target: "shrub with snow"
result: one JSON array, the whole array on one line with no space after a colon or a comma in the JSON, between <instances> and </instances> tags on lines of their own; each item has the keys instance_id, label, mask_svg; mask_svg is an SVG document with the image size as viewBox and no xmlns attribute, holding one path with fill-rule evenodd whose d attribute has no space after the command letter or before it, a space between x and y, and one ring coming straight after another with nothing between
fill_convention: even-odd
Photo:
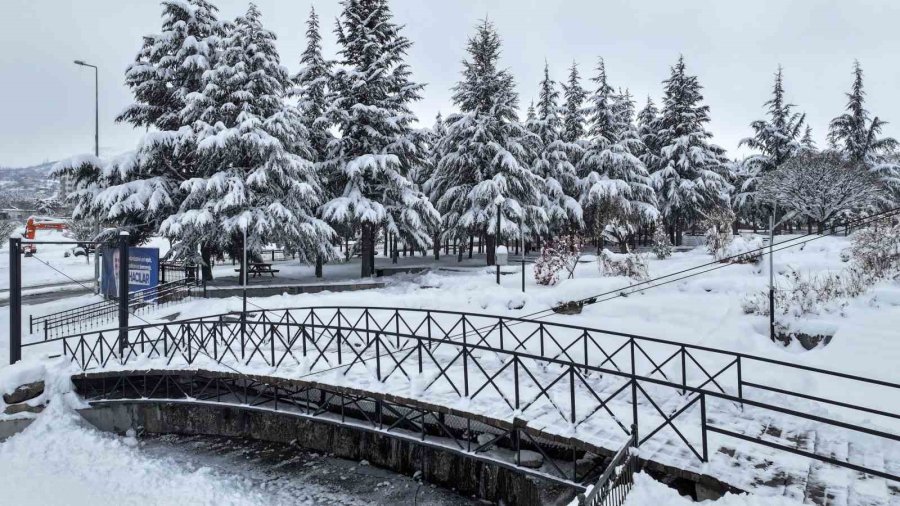
<instances>
[{"instance_id":1,"label":"shrub with snow","mask_svg":"<svg viewBox=\"0 0 900 506\"><path fill-rule=\"evenodd\" d=\"M705 234L705 241L708 252L718 260L727 256L724 252L731 244L733 240L733 235L731 229L731 225L734 220L734 213L728 208L722 207L710 212L705 223L707 227Z\"/></svg>"},{"instance_id":2,"label":"shrub with snow","mask_svg":"<svg viewBox=\"0 0 900 506\"><path fill-rule=\"evenodd\" d=\"M669 257L672 253L672 244L662 222L658 221L655 228L652 239L653 244L652 249L657 258L661 260Z\"/></svg>"},{"instance_id":3,"label":"shrub with snow","mask_svg":"<svg viewBox=\"0 0 900 506\"><path fill-rule=\"evenodd\" d=\"M644 281L650 279L646 256L635 253L614 253L605 248L598 257L599 268L602 275L607 276L625 276L637 281Z\"/></svg>"},{"instance_id":4,"label":"shrub with snow","mask_svg":"<svg viewBox=\"0 0 900 506\"><path fill-rule=\"evenodd\" d=\"M852 244L849 250L849 256L856 267L864 272L875 280L890 277L900 272L900 221L893 219L886 223L882 221L854 233L852 237Z\"/></svg>"},{"instance_id":5,"label":"shrub with snow","mask_svg":"<svg viewBox=\"0 0 900 506\"><path fill-rule=\"evenodd\" d=\"M811 314L832 313L841 313L847 304L847 300L861 295L879 281L898 276L900 272L900 224L893 222L876 225L855 232L849 251L850 265L839 272L813 275L792 271L776 285L774 297L777 314L798 317ZM744 311L749 314L769 315L768 293L764 291L748 296L742 303Z\"/></svg>"},{"instance_id":6,"label":"shrub with snow","mask_svg":"<svg viewBox=\"0 0 900 506\"><path fill-rule=\"evenodd\" d=\"M757 263L761 260L763 252L763 242L761 236L751 236L747 238L739 236L733 239L716 257L720 261L724 262L744 264L753 264Z\"/></svg>"},{"instance_id":7,"label":"shrub with snow","mask_svg":"<svg viewBox=\"0 0 900 506\"><path fill-rule=\"evenodd\" d=\"M534 267L534 276L537 283L546 286L555 285L559 280L559 272L566 268L570 278L574 276L574 270L582 250L582 241L580 237L573 235L566 235L544 245Z\"/></svg>"}]
</instances>

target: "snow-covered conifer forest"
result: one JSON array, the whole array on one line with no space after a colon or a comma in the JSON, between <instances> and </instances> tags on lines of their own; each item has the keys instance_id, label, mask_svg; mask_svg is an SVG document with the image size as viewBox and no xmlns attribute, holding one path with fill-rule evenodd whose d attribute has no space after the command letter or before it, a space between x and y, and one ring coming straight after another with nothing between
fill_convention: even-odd
<instances>
[{"instance_id":1,"label":"snow-covered conifer forest","mask_svg":"<svg viewBox=\"0 0 900 506\"><path fill-rule=\"evenodd\" d=\"M243 454L189 456L178 438L104 435L78 421L85 393L76 391L74 342L103 360L92 372L193 369L309 383L361 393L356 406L379 394L540 432L543 439L598 445L565 462L577 471L592 457L633 456L756 495L725 495L721 504L898 505L900 465L900 344L900 145L883 110L878 66L841 54L842 76L826 117L774 54L769 69L729 90L729 101L753 115L733 122L741 132L721 127L710 72L690 50L671 49L654 82L637 82L613 46L599 44L589 59L549 58L505 42L506 20L474 13L464 33L429 59L455 73L437 86L414 63L417 40L399 0L345 0L308 9L290 31L272 30L277 8L247 3L236 17L222 15L216 0L147 0L159 4L159 16L145 19L154 30L133 36L120 78L130 102L114 118L138 139L126 149L73 154L58 162L0 174L0 236L13 247L19 235L36 234L27 216L46 220L20 257L4 249L0 270L0 329L22 327L19 362L0 366L0 394L13 394L24 378L40 377L48 388L19 413L0 395L0 423L28 419L34 425L0 445L0 497L54 503L67 496L46 485L63 476L74 503L95 504L112 483L134 503L170 502L256 504L398 504L419 501L422 475L373 484L379 474L317 453L292 463L307 469L297 482L255 459L244 475ZM156 284L139 296L99 295L100 278L118 280L129 267L102 274L126 243L159 254ZM487 447L462 452L520 467L522 435L477 434L469 426L459 438ZM652 479L662 470L635 475L629 506L688 502ZM659 401L637 398L640 381L680 390ZM450 489L427 492L435 505L468 503ZM422 324L399 330L402 312L428 315ZM556 458L528 450L540 463L526 472L543 473ZM13 330L0 333L0 353L16 348ZM526 59L535 71L525 79L509 65ZM447 101L421 118L419 106L435 97ZM277 325L301 328L293 338L276 340ZM704 457L677 445L702 438ZM715 354L715 369L685 350ZM346 496L345 474L365 477ZM278 51L285 39L296 40L300 51ZM642 434L637 414L658 424ZM191 439L198 452L221 443ZM148 487L133 479L131 468L142 469ZM151 332L167 344L162 361ZM390 323L375 321L379 311L396 315ZM97 454L99 474L83 458ZM435 436L435 448L458 436ZM531 337L508 332L533 326ZM604 356L588 356L591 341ZM470 392L469 380L488 381ZM290 320L303 309L310 320Z\"/></svg>"},{"instance_id":2,"label":"snow-covered conifer forest","mask_svg":"<svg viewBox=\"0 0 900 506\"><path fill-rule=\"evenodd\" d=\"M523 100L516 91L516 77L504 66L502 34L490 20L473 21L451 101L431 128L429 118L417 118L409 107L430 91L405 60L413 41L406 37L387 0L344 1L333 31L323 27L313 9L305 25L306 50L299 55L279 55L273 43L277 35L265 28L265 16L254 4L238 19L220 19L216 6L208 0L163 1L159 32L135 39L137 55L123 77L135 100L117 119L148 131L132 151L111 157L76 156L57 165L57 174L68 179L75 218L97 220L129 230L135 244L157 234L172 240L174 256L209 263L215 255L242 250L244 231L251 251L273 244L318 267L351 254L361 256L361 276L372 276L377 245L404 251L455 251L461 260L476 243L485 244L486 262L493 265L494 243L512 245L523 239L526 250L538 250L563 235L578 235L591 246L627 252L665 237L678 248L686 234L702 234L712 214L729 212L734 229L765 229L774 210L780 231L812 230L895 206L900 195L900 171L896 140L882 133L886 121L867 108L862 65L848 68L849 92L829 125L809 125L800 105L786 102L790 73L773 61L771 96L741 144L754 154L734 158L715 143L701 77L691 72L689 53L676 58L656 97L632 97L626 77L607 67L601 54L592 62L543 62L543 80L526 86L534 92ZM823 157L868 176L854 179L854 192L842 192L840 179L801 176L807 161ZM811 129L828 129L828 146L815 146ZM807 190L818 191L815 205L792 198ZM335 37L339 51L323 54L323 37ZM290 75L284 61L299 61L299 70Z\"/></svg>"}]
</instances>

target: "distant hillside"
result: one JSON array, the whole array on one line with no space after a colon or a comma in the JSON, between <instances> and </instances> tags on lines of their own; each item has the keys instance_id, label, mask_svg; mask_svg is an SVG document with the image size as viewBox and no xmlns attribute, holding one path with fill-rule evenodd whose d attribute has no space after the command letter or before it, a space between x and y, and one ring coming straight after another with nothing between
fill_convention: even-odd
<instances>
[{"instance_id":1,"label":"distant hillside","mask_svg":"<svg viewBox=\"0 0 900 506\"><path fill-rule=\"evenodd\" d=\"M0 167L0 179L13 179L26 178L45 179L49 178L50 172L57 161L53 161L27 167Z\"/></svg>"}]
</instances>

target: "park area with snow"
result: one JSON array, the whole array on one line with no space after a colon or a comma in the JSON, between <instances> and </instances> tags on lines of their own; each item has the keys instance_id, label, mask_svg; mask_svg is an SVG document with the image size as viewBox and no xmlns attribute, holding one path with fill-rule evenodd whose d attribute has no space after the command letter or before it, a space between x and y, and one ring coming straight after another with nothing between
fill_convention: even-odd
<instances>
[{"instance_id":1,"label":"park area with snow","mask_svg":"<svg viewBox=\"0 0 900 506\"><path fill-rule=\"evenodd\" d=\"M702 246L660 260L646 253L649 277L663 279L620 297L636 280L601 273L596 255L582 254L570 280L565 270L554 287L536 284L530 264L526 265L526 288L521 292L520 265L513 262L503 268L499 287L494 280L495 270L466 261L460 266L451 254L425 273L401 274L384 278L386 286L377 289L247 298L249 310L293 308L357 306L444 310L512 317L536 316L544 321L651 337L732 351L891 382L900 359L900 345L893 325L900 320L900 283L894 280L881 281L858 297L820 305L816 314L805 314L800 318L779 313L779 325L829 333L831 341L806 351L797 341L787 345L769 340L768 317L745 312L749 295L764 293L768 285L768 257L756 263L718 264ZM774 253L775 284L788 282L795 273L818 276L843 272L847 267L847 250L853 242L848 237L825 237ZM825 381L777 368L744 371L748 378L790 389L889 410L900 403L900 397L883 398L883 390L851 387L838 379ZM654 456L699 472L713 473L733 485L764 494L767 498L729 497L724 504L747 505L768 504L772 494L785 495L783 505L804 500L801 492L787 488L755 487L739 466L729 473L730 458L717 453L708 464L689 463L680 455L666 455L668 443L641 448L642 456ZM195 299L131 317L133 324L193 318L242 310L240 297L221 299ZM128 450L129 440L97 435L72 426L71 416L58 413L38 415L42 422L32 430L76 431L74 437L126 452L114 458L142 459ZM855 488L851 472L834 471L833 479L843 491L841 504L890 504L891 494L883 485ZM358 371L343 377L333 371L311 377L322 381L381 391L406 392L412 397L419 395L415 386L407 387L394 376L391 383L378 385L367 371ZM95 296L86 295L24 307L24 318L96 301ZM424 398L480 413L507 416L490 398L472 403L455 400L444 395ZM673 492L641 476L629 504L649 504L639 499L668 495L677 505ZM850 415L807 405L791 406L894 431L898 428L882 418L842 418ZM184 469L178 479L179 487L204 487L221 476ZM248 372L304 378L313 373L307 364L273 370L249 364ZM548 310L568 301L587 299L606 293L576 315L556 314ZM219 491L223 503L252 503L258 499L239 487ZM707 264L721 268L664 284L665 276ZM598 426L577 436L612 445L622 444ZM569 429L545 413L530 421L565 435ZM331 275L339 279L359 265L352 263L325 266L325 283ZM58 348L40 347L25 351L26 364L36 364L42 354L58 355ZM289 259L275 264L284 272L308 273L311 268ZM401 257L400 265L430 265L430 257ZM797 456L784 464L802 473L810 461ZM858 438L848 442L857 449L875 448L873 438ZM763 448L738 447L765 460L776 455ZM0 445L0 453L21 451L25 447L11 440ZM900 456L878 453L889 470ZM734 415L728 407L711 407L712 416ZM735 420L747 427L763 422L751 416ZM59 373L68 370L58 359L46 363ZM832 444L844 435L825 431L822 437ZM128 367L165 367L157 359ZM8 312L2 312L0 325L8 326ZM663 404L664 409L677 406L677 398ZM218 365L199 361L200 367L215 369ZM776 246L793 237L776 236ZM154 463L147 472L150 480L153 476ZM803 424L790 430L804 430Z\"/></svg>"}]
</instances>

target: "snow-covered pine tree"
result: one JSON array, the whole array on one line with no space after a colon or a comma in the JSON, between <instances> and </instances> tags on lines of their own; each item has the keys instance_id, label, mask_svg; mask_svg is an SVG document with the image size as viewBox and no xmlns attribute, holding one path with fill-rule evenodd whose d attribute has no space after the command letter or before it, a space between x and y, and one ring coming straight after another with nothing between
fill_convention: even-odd
<instances>
[{"instance_id":1,"label":"snow-covered pine tree","mask_svg":"<svg viewBox=\"0 0 900 506\"><path fill-rule=\"evenodd\" d=\"M702 104L702 88L696 76L687 74L683 57L679 57L678 61L671 69L671 76L664 82L664 101L657 131L660 153L659 164L651 175L656 189L659 209L672 232L674 245L681 245L683 231L692 223L700 221L704 214L719 206L729 206L730 185L722 175L728 168L723 149L710 143L712 135L706 128L709 118L709 107Z\"/></svg>"},{"instance_id":2,"label":"snow-covered pine tree","mask_svg":"<svg viewBox=\"0 0 900 506\"><path fill-rule=\"evenodd\" d=\"M325 115L328 106L327 97L333 63L322 56L322 40L319 27L319 19L315 9L311 7L307 25L306 37L307 45L300 58L300 69L293 79L294 88L291 95L296 96L298 100L297 106L303 125L308 133L310 159L317 174L322 173L327 155L328 144L334 138L330 131L330 124ZM328 201L334 194L335 189L325 181L320 181L320 187L324 193L320 196L322 202ZM322 278L324 257L318 256L316 260L315 275Z\"/></svg>"},{"instance_id":3,"label":"snow-covered pine tree","mask_svg":"<svg viewBox=\"0 0 900 506\"><path fill-rule=\"evenodd\" d=\"M605 236L617 242L623 252L627 251L627 245L633 234L642 223L656 219L657 215L654 193L646 167L636 155L642 151L643 146L634 124L634 105L628 93L615 93L608 83L604 62L601 57L597 66L596 89L590 98L589 117L590 122L588 146L578 168L581 190L579 201L585 210L585 219L589 231L594 237Z\"/></svg>"},{"instance_id":4,"label":"snow-covered pine tree","mask_svg":"<svg viewBox=\"0 0 900 506\"><path fill-rule=\"evenodd\" d=\"M805 129L804 134L800 141L801 150L805 152L813 152L817 150L817 146L815 141L812 136L812 129L810 125L807 125Z\"/></svg>"},{"instance_id":5,"label":"snow-covered pine tree","mask_svg":"<svg viewBox=\"0 0 900 506\"><path fill-rule=\"evenodd\" d=\"M649 172L653 172L659 163L659 151L657 130L658 126L659 111L652 99L648 96L645 106L639 111L636 118L637 128L637 132L642 144L642 150L638 156L644 164Z\"/></svg>"},{"instance_id":6,"label":"snow-covered pine tree","mask_svg":"<svg viewBox=\"0 0 900 506\"><path fill-rule=\"evenodd\" d=\"M562 139L563 124L558 103L559 93L557 85L549 76L549 66L545 63L543 79L540 84L539 99L535 110L530 109L530 114L534 114L534 118L529 121L529 130L540 138L540 148L532 164L532 171L544 179L543 188L541 194L542 206L548 217L547 228L550 238L555 238L579 230L583 224L582 209L577 199L579 189L575 168L568 158L570 152L574 151L571 145Z\"/></svg>"},{"instance_id":7,"label":"snow-covered pine tree","mask_svg":"<svg viewBox=\"0 0 900 506\"><path fill-rule=\"evenodd\" d=\"M873 117L865 107L865 93L863 87L863 72L859 61L854 61L854 81L850 92L846 94L848 100L845 113L833 119L829 126L828 141L852 161L864 165L874 172L891 190L895 198L900 198L900 166L892 162L889 157L900 145L893 137L881 137L882 129L888 123L877 116Z\"/></svg>"},{"instance_id":8,"label":"snow-covered pine tree","mask_svg":"<svg viewBox=\"0 0 900 506\"><path fill-rule=\"evenodd\" d=\"M392 14L385 0L344 0L336 30L341 56L340 67L335 71L328 115L341 134L329 147L328 176L340 192L323 206L323 217L339 226L360 231L362 260L361 273L363 277L373 275L375 244L379 230L383 228L409 244L423 247L429 243L433 231L440 223L440 216L425 196L409 178L409 171L420 163L425 154L423 148L424 136L410 126L416 120L408 105L419 98L423 86L410 81L411 72L404 59L411 42L401 34L401 27L392 22Z\"/></svg>"},{"instance_id":9,"label":"snow-covered pine tree","mask_svg":"<svg viewBox=\"0 0 900 506\"><path fill-rule=\"evenodd\" d=\"M334 231L314 214L320 202L321 188L309 159L309 144L301 116L295 107L287 105L284 100L292 85L286 70L282 67L274 44L275 35L262 26L259 9L251 3L246 14L237 18L222 42L222 54L212 70L204 74L204 90L189 97L190 107L200 114L194 125L197 140L198 174L181 185L187 195L178 212L166 219L161 228L162 232L177 241L176 247L186 253L196 250L197 244L210 243L222 248L240 249L246 230L248 250L258 250L270 242L282 245L287 252L296 254L301 261L312 262L317 256L332 257L334 253L330 243Z\"/></svg>"},{"instance_id":10,"label":"snow-covered pine tree","mask_svg":"<svg viewBox=\"0 0 900 506\"><path fill-rule=\"evenodd\" d=\"M467 43L468 58L463 61L462 79L454 88L453 100L461 111L447 118L447 135L441 145L443 154L431 186L439 197L435 203L445 218L445 236L462 241L471 236L483 233L488 237L487 264L494 264L494 247L498 206L501 213L501 237L518 237L520 220L528 235L536 234L544 229L547 218L540 199L542 181L527 165L535 150L537 136L529 132L518 119L517 111L518 99L512 74L508 70L498 68L501 40L492 23L484 19Z\"/></svg>"},{"instance_id":11,"label":"snow-covered pine tree","mask_svg":"<svg viewBox=\"0 0 900 506\"><path fill-rule=\"evenodd\" d=\"M415 184L420 186L427 195L429 195L430 201L435 202L438 196L433 193L432 184L433 176L442 156L441 147L443 138L447 135L447 131L445 122L441 113L439 111L436 116L435 121L427 136L427 152L426 163L422 165L421 169L417 171L413 179ZM432 242L434 259L439 261L440 257L440 247L442 240L442 234L443 222L433 232Z\"/></svg>"},{"instance_id":12,"label":"snow-covered pine tree","mask_svg":"<svg viewBox=\"0 0 900 506\"><path fill-rule=\"evenodd\" d=\"M116 120L149 129L133 152L104 161L89 157L76 157L58 165L58 174L69 177L79 217L92 217L102 222L114 222L117 226L129 230L132 243L140 244L157 231L162 220L176 210L181 201L180 182L194 174L196 164L192 131L186 127L192 120L185 109L187 97L201 90L203 74L210 69L216 57L216 45L224 27L216 18L216 7L204 0L163 0L162 5L162 32L145 36L141 50L126 72L126 84L133 92L135 100Z\"/></svg>"},{"instance_id":13,"label":"snow-covered pine tree","mask_svg":"<svg viewBox=\"0 0 900 506\"><path fill-rule=\"evenodd\" d=\"M783 164L801 150L801 137L805 122L805 114L793 111L794 105L786 102L783 81L783 71L780 65L775 75L771 98L763 104L767 108L768 118L757 120L751 123L754 135L740 141L739 146L745 146L757 151L757 154L749 156L740 163L738 179L741 188L735 195L733 205L747 221L757 221L771 213L770 204L757 201L757 182L761 176Z\"/></svg>"},{"instance_id":14,"label":"snow-covered pine tree","mask_svg":"<svg viewBox=\"0 0 900 506\"><path fill-rule=\"evenodd\" d=\"M333 137L329 130L330 125L325 115L328 105L328 90L333 62L325 59L322 54L322 40L319 27L319 17L312 7L307 22L306 40L307 44L300 58L300 69L293 79L294 86L291 95L298 97L297 107L301 115L303 123L308 132L309 137L311 162L320 163L326 159L328 146Z\"/></svg>"},{"instance_id":15,"label":"snow-covered pine tree","mask_svg":"<svg viewBox=\"0 0 900 506\"><path fill-rule=\"evenodd\" d=\"M563 85L564 93L563 120L563 131L560 139L567 143L569 160L573 165L577 167L584 150L586 130L586 121L584 105L587 94L581 84L577 63L573 61L569 71L567 83Z\"/></svg>"}]
</instances>

